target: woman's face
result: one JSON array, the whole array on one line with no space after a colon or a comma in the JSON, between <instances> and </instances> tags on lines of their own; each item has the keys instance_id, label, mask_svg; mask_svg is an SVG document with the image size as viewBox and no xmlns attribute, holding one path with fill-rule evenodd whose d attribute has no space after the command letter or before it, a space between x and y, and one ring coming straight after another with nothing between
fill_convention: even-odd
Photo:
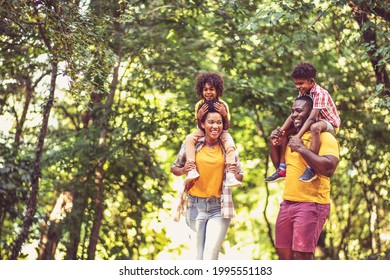
<instances>
[{"instance_id":1,"label":"woman's face","mask_svg":"<svg viewBox=\"0 0 390 280\"><path fill-rule=\"evenodd\" d=\"M223 128L223 121L222 117L219 113L215 112L211 112L207 114L204 124L203 122L201 127L205 130L205 134L207 138L208 137L212 139L218 139L218 137L222 134Z\"/></svg>"}]
</instances>

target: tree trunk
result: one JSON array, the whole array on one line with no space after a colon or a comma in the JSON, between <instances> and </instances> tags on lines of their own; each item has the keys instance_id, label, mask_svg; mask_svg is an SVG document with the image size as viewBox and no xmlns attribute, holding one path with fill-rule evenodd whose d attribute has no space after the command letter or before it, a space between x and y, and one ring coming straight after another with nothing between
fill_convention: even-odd
<instances>
[{"instance_id":1,"label":"tree trunk","mask_svg":"<svg viewBox=\"0 0 390 280\"><path fill-rule=\"evenodd\" d=\"M95 259L96 248L98 240L101 223L103 219L104 205L104 181L105 177L104 166L107 158L103 157L99 159L96 168L95 191L95 215L91 231L89 244L88 249L88 259L91 260ZM113 79L110 86L110 90L105 106L105 110L103 115L102 130L100 134L99 145L99 150L102 150L106 147L109 128L109 117L111 112L116 89L118 84L119 67L121 59L118 56L118 61L114 68Z\"/></svg>"},{"instance_id":2,"label":"tree trunk","mask_svg":"<svg viewBox=\"0 0 390 280\"><path fill-rule=\"evenodd\" d=\"M39 180L41 176L41 159L43 151L45 138L46 138L47 131L50 113L53 104L57 74L58 65L57 62L51 62L51 75L50 92L48 98L44 107L41 130L40 131L35 157L32 174L31 175L31 189L26 212L25 219L23 224L22 229L15 242L14 246L12 250L11 259L17 259L20 253L23 244L26 240L28 236L33 221L36 208L37 197L39 188Z\"/></svg>"},{"instance_id":3,"label":"tree trunk","mask_svg":"<svg viewBox=\"0 0 390 280\"><path fill-rule=\"evenodd\" d=\"M62 235L63 221L71 210L73 206L73 197L71 193L67 191L62 192L57 201L49 218L48 233L42 235L40 244L39 249L39 255L38 259L43 260L50 260L54 259L57 246L60 239ZM47 226L46 220L43 226L45 230Z\"/></svg>"},{"instance_id":4,"label":"tree trunk","mask_svg":"<svg viewBox=\"0 0 390 280\"><path fill-rule=\"evenodd\" d=\"M386 67L378 67L379 62L382 58L381 54L377 53L378 47L377 42L376 33L374 29L370 27L368 27L363 30L364 25L370 22L368 15L365 9L352 1L351 0L350 5L353 10L353 15L355 19L359 25L362 32L364 41L373 47L367 51L377 80L377 84L384 84L385 88L381 94L382 97L389 96L390 83L388 73L387 75ZM389 15L386 16L389 17Z\"/></svg>"}]
</instances>

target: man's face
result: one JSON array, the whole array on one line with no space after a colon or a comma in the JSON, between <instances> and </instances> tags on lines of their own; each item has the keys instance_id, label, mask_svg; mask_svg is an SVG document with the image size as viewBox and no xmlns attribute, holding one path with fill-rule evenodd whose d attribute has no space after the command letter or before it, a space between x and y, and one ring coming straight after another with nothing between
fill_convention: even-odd
<instances>
[{"instance_id":1,"label":"man's face","mask_svg":"<svg viewBox=\"0 0 390 280\"><path fill-rule=\"evenodd\" d=\"M295 100L293 104L291 112L291 116L293 123L293 124L296 129L300 129L303 125L309 116L311 111L310 107L309 106L305 100Z\"/></svg>"},{"instance_id":2,"label":"man's face","mask_svg":"<svg viewBox=\"0 0 390 280\"><path fill-rule=\"evenodd\" d=\"M310 90L314 85L315 84L314 79L294 79L294 82L296 89L300 92L298 93L302 95L308 93Z\"/></svg>"}]
</instances>

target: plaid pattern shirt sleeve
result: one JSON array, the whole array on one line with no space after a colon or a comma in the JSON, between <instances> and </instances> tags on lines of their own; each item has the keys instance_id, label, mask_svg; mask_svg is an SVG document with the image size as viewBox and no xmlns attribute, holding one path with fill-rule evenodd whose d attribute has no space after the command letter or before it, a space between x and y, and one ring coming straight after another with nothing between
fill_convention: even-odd
<instances>
[{"instance_id":1,"label":"plaid pattern shirt sleeve","mask_svg":"<svg viewBox=\"0 0 390 280\"><path fill-rule=\"evenodd\" d=\"M224 218L234 218L235 216L235 212L232 193L232 187L229 187L225 186L225 180L224 180L222 188L221 203L221 216ZM236 150L236 160L238 164L238 167L239 173L243 175L243 172L241 164L238 158L238 154ZM224 170L225 176L227 171L225 167L225 172ZM223 149L224 153L225 155L225 151Z\"/></svg>"},{"instance_id":2,"label":"plaid pattern shirt sleeve","mask_svg":"<svg viewBox=\"0 0 390 280\"><path fill-rule=\"evenodd\" d=\"M339 116L337 110L336 106L329 92L317 84L316 83L310 91L310 96L312 97L313 101L313 108L321 109L320 110L318 118L321 119L328 121L330 123L336 128L340 127L341 121Z\"/></svg>"}]
</instances>

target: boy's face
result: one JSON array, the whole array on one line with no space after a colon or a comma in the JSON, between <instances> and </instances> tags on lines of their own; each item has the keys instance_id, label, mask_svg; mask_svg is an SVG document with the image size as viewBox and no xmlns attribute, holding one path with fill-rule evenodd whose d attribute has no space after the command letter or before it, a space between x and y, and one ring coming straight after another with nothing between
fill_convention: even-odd
<instances>
[{"instance_id":1,"label":"boy's face","mask_svg":"<svg viewBox=\"0 0 390 280\"><path fill-rule=\"evenodd\" d=\"M203 98L208 101L213 100L217 98L217 92L214 86L210 86L207 82L203 88Z\"/></svg>"},{"instance_id":2,"label":"boy's face","mask_svg":"<svg viewBox=\"0 0 390 280\"><path fill-rule=\"evenodd\" d=\"M304 94L308 93L313 86L314 86L315 82L313 78L309 79L294 79L294 82L295 86L298 90L300 94Z\"/></svg>"}]
</instances>

